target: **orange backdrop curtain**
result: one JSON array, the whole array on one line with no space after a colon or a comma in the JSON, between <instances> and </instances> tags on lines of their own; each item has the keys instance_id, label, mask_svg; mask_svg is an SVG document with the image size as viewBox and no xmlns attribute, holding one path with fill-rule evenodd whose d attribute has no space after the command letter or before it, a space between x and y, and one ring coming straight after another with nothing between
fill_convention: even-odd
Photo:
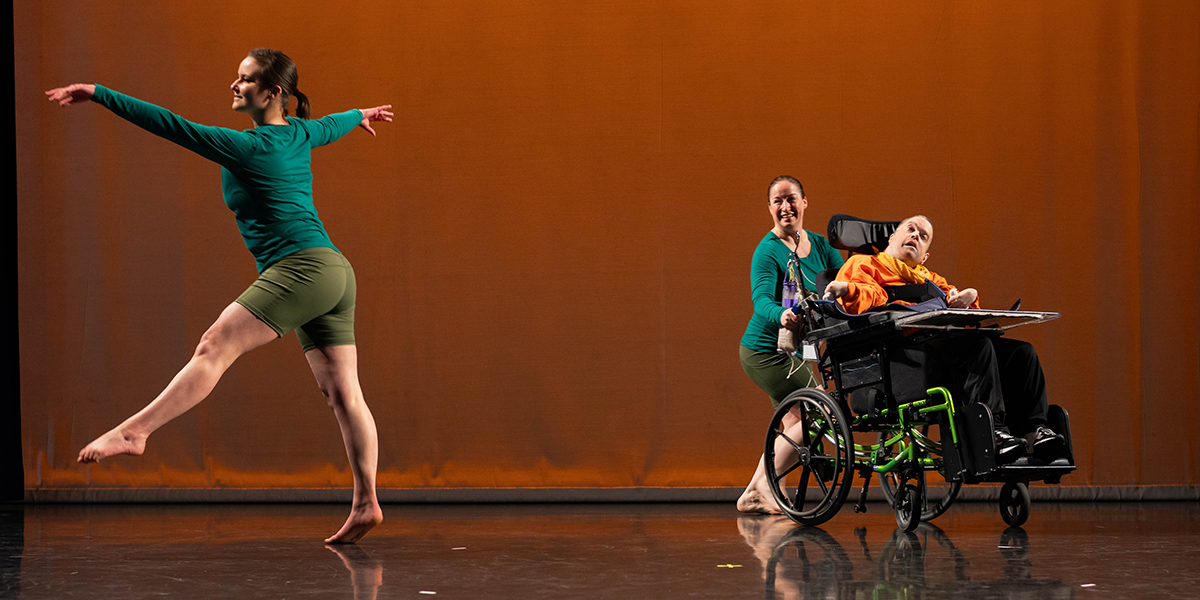
<instances>
[{"instance_id":1,"label":"orange backdrop curtain","mask_svg":"<svg viewBox=\"0 0 1200 600\"><path fill-rule=\"evenodd\" d=\"M247 128L250 121L229 109L229 85L247 49L281 47L295 59L317 114L391 102L398 117L372 138L359 132L314 153L315 198L331 236L355 266L359 284L357 333L362 384L380 429L381 487L689 487L745 485L759 453L771 405L740 370L736 347L750 314L749 256L770 225L765 203L768 180L785 172L803 180L810 199L805 226L821 233L832 212L889 220L923 212L937 225L931 266L955 283L977 287L986 306L1061 311L1061 320L1013 332L1037 345L1048 375L1051 399L1071 411L1079 470L1066 485L1199 485L1200 154L1200 5L1190 1L867 2L582 0L562 3L475 0L393 3L292 2L273 8L222 0L151 3L21 0L14 2L21 406L27 488L148 487L254 488L347 486L351 480L338 432L292 335L236 362L208 401L152 436L146 455L85 468L74 463L78 448L148 402L187 360L204 329L255 278L254 266L220 197L219 168L92 105L62 110L43 101L42 90L76 81L97 81L205 124Z\"/></svg>"}]
</instances>

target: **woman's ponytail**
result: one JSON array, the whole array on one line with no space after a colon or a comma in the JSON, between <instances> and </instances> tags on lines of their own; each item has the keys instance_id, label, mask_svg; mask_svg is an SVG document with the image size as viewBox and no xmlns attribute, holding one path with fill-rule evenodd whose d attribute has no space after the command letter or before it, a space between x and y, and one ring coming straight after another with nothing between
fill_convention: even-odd
<instances>
[{"instance_id":1,"label":"woman's ponytail","mask_svg":"<svg viewBox=\"0 0 1200 600\"><path fill-rule=\"evenodd\" d=\"M262 48L257 48L250 51L248 55L256 61L262 70L260 82L264 89L279 86L282 91L282 108L284 116L287 116L291 97L295 96L296 102L295 112L297 117L304 119L311 119L311 105L307 96L298 91L298 72L295 64L286 54L277 50Z\"/></svg>"},{"instance_id":2,"label":"woman's ponytail","mask_svg":"<svg viewBox=\"0 0 1200 600\"><path fill-rule=\"evenodd\" d=\"M296 100L296 116L302 119L311 119L311 106L308 97L297 89L293 94Z\"/></svg>"}]
</instances>

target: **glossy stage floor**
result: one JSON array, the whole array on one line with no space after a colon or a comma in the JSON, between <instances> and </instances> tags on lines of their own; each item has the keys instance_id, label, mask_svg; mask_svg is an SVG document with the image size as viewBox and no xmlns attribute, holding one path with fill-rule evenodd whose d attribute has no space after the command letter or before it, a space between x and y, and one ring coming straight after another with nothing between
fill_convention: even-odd
<instances>
[{"instance_id":1,"label":"glossy stage floor","mask_svg":"<svg viewBox=\"0 0 1200 600\"><path fill-rule=\"evenodd\" d=\"M0 505L0 598L474 598L1066 598L1200 598L1200 503L1035 504L1033 515L1023 528L1006 528L992 503L960 502L932 525L924 524L913 534L898 532L886 505L871 503L867 514L855 514L848 508L820 528L797 527L782 517L742 517L728 504L385 505L387 521L356 546L326 547L320 540L340 526L345 506L269 504L147 505Z\"/></svg>"}]
</instances>

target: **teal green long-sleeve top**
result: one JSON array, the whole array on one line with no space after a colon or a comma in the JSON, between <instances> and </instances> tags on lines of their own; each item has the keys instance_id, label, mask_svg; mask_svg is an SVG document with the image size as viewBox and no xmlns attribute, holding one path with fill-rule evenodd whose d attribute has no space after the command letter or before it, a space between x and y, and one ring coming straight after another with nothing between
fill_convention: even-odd
<instances>
[{"instance_id":1,"label":"teal green long-sleeve top","mask_svg":"<svg viewBox=\"0 0 1200 600\"><path fill-rule=\"evenodd\" d=\"M154 105L98 85L92 100L134 124L222 166L222 185L225 204L233 211L244 242L255 258L259 273L277 260L302 249L317 247L335 248L318 216L313 201L310 151L314 148L334 142L351 131L363 118L361 111L353 110L312 120L287 117L288 125L263 125L244 131L196 124Z\"/></svg>"},{"instance_id":2,"label":"teal green long-sleeve top","mask_svg":"<svg viewBox=\"0 0 1200 600\"><path fill-rule=\"evenodd\" d=\"M782 288L790 250L773 232L768 232L755 249L751 265L751 291L754 311L740 344L756 352L776 352L780 320L784 309L782 305ZM814 289L817 276L821 271L832 268L840 268L844 263L841 253L831 247L824 236L805 230L811 245L808 256L798 259L805 287L810 291Z\"/></svg>"}]
</instances>

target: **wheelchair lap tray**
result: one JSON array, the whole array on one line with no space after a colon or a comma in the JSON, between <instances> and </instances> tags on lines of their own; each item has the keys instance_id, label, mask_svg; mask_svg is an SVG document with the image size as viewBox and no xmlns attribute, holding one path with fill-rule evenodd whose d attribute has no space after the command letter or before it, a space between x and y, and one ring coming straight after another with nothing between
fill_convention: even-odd
<instances>
[{"instance_id":1,"label":"wheelchair lap tray","mask_svg":"<svg viewBox=\"0 0 1200 600\"><path fill-rule=\"evenodd\" d=\"M933 298L917 304L890 303L858 315L847 313L837 301L821 300L811 301L813 311L821 317L821 327L813 329L805 339L810 343L822 341L869 326L890 322L896 329L983 330L1003 330L1018 326L1044 322L1056 319L1062 315L1055 312L969 309L950 309L942 298Z\"/></svg>"},{"instance_id":2,"label":"wheelchair lap tray","mask_svg":"<svg viewBox=\"0 0 1200 600\"><path fill-rule=\"evenodd\" d=\"M977 330L982 329L1001 330L1023 325L1043 322L1056 319L1061 314L1053 312L988 310L974 309L954 309L944 308L910 315L899 315L895 320L897 326L906 328L956 330Z\"/></svg>"}]
</instances>

